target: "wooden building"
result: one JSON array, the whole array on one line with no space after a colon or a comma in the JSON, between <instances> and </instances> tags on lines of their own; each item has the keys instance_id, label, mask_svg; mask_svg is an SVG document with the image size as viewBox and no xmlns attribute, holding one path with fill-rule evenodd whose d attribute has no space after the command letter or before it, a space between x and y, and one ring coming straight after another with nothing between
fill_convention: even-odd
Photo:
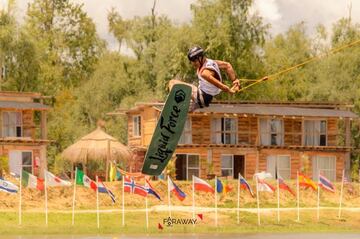
<instances>
[{"instance_id":1,"label":"wooden building","mask_svg":"<svg viewBox=\"0 0 360 239\"><path fill-rule=\"evenodd\" d=\"M47 112L50 108L42 103L43 97L38 93L10 92L0 92L0 125L1 129L0 146L0 157L8 157L9 165L9 171L18 174L21 172L21 168L36 175L42 175L43 169L47 167L46 152L46 148L48 143L46 125L47 119Z\"/></svg>"},{"instance_id":2,"label":"wooden building","mask_svg":"<svg viewBox=\"0 0 360 239\"><path fill-rule=\"evenodd\" d=\"M352 120L358 116L351 111L352 106L348 105L332 103L309 103L299 102L295 103L273 102L240 102L234 103L216 102L208 108L201 109L189 114L183 134L176 151L176 176L178 180L189 180L193 174L204 178L209 174L213 173L219 176L226 176L237 178L239 173L247 178L251 178L255 172L266 171L274 175L278 174L285 179L295 179L298 170L304 171L317 180L319 170L331 180L340 180L344 168L348 173L350 169L351 137L350 129ZM164 103L138 103L134 108L120 112L126 115L128 120L128 144L136 153L136 160L130 161L130 167L133 172L141 169L146 149L149 144L160 113Z\"/></svg>"}]
</instances>

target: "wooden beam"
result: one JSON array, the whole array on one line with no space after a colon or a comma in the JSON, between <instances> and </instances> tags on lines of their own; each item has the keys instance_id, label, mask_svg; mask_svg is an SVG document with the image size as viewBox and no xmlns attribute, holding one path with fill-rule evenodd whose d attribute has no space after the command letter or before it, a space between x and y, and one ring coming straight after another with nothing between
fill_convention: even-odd
<instances>
[{"instance_id":1,"label":"wooden beam","mask_svg":"<svg viewBox=\"0 0 360 239\"><path fill-rule=\"evenodd\" d=\"M41 123L40 121L41 127L40 125L41 129L41 139L43 140L47 140L47 112L45 111L41 111Z\"/></svg>"}]
</instances>

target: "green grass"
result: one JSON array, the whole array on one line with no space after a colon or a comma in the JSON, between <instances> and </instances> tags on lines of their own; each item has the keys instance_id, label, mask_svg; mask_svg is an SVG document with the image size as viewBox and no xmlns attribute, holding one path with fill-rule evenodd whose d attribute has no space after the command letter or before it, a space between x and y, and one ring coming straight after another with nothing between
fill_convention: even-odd
<instances>
[{"instance_id":1,"label":"green grass","mask_svg":"<svg viewBox=\"0 0 360 239\"><path fill-rule=\"evenodd\" d=\"M344 211L342 220L337 219L337 210L322 210L320 214L320 221L318 222L316 218L316 211L301 211L300 222L296 222L297 215L296 211L286 212L281 212L281 220L278 224L276 218L276 212L267 213L263 212L261 215L261 226L257 226L257 215L253 213L241 212L240 217L240 224L237 224L237 214L234 212L220 212L218 218L218 227L215 227L214 216L214 212L207 212L203 213L204 219L199 221L196 226L190 225L175 225L168 227L163 224L163 219L168 217L168 212L150 212L149 217L149 228L147 229L145 223L145 212L127 212L125 215L125 227L122 226L122 216L121 212L100 214L100 229L97 228L96 213L79 213L75 215L75 226L71 226L71 213L50 213L48 226L45 225L45 217L43 213L27 212L23 213L22 222L21 226L18 225L18 214L14 212L4 212L0 218L0 235L38 235L42 234L51 235L62 235L75 234L79 235L100 234L155 234L180 233L253 233L259 232L264 233L277 232L275 233L296 232L360 232L360 216L355 212L348 212ZM175 212L171 213L173 218L192 218L192 213ZM158 229L158 222L164 226L163 230Z\"/></svg>"}]
</instances>

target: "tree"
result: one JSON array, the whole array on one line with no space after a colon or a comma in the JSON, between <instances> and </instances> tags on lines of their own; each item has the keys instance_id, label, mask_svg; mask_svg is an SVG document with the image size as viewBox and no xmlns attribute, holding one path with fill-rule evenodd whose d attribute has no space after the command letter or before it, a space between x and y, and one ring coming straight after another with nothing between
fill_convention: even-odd
<instances>
[{"instance_id":1,"label":"tree","mask_svg":"<svg viewBox=\"0 0 360 239\"><path fill-rule=\"evenodd\" d=\"M41 71L38 76L39 84L39 91L52 95L56 94L59 90L78 86L82 82L87 80L93 71L98 58L101 53L103 47L103 43L96 34L95 25L82 9L82 5L72 3L68 0L34 0L29 6L27 14L26 25L27 34L33 38L36 45Z\"/></svg>"}]
</instances>

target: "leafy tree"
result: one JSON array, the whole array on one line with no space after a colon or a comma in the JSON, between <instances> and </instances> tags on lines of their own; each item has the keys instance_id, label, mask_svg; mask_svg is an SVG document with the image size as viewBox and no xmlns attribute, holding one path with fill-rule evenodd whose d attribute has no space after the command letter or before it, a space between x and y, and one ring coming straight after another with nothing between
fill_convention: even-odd
<instances>
[{"instance_id":1,"label":"leafy tree","mask_svg":"<svg viewBox=\"0 0 360 239\"><path fill-rule=\"evenodd\" d=\"M101 53L103 46L103 42L97 37L95 26L93 22L82 9L82 5L72 3L68 0L34 0L29 6L27 14L26 25L26 30L29 36L33 38L36 43L40 67L42 69L39 73L38 78L40 84L38 90L46 94L54 95L60 90L77 86L82 82L87 80L93 71L98 58Z\"/></svg>"}]
</instances>

